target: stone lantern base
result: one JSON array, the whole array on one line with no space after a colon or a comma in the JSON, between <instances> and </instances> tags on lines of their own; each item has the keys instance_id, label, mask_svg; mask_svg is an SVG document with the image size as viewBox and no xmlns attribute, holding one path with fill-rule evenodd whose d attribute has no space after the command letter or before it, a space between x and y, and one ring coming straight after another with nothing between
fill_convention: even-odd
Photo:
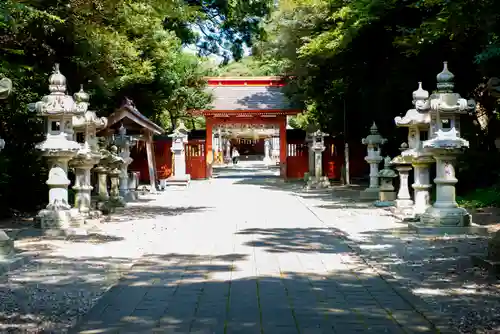
<instances>
[{"instance_id":1,"label":"stone lantern base","mask_svg":"<svg viewBox=\"0 0 500 334\"><path fill-rule=\"evenodd\" d=\"M173 175L169 177L166 181L166 186L187 186L190 184L191 178L189 174L186 174L178 176Z\"/></svg>"},{"instance_id":2,"label":"stone lantern base","mask_svg":"<svg viewBox=\"0 0 500 334\"><path fill-rule=\"evenodd\" d=\"M360 191L360 199L370 201L377 200L379 197L380 188L376 187L369 187L364 190Z\"/></svg>"},{"instance_id":3,"label":"stone lantern base","mask_svg":"<svg viewBox=\"0 0 500 334\"><path fill-rule=\"evenodd\" d=\"M319 179L315 177L309 178L307 182L306 187L307 190L318 189L323 189L331 187L330 181L329 180L327 176L323 176L319 178Z\"/></svg>"},{"instance_id":4,"label":"stone lantern base","mask_svg":"<svg viewBox=\"0 0 500 334\"><path fill-rule=\"evenodd\" d=\"M408 224L408 228L422 234L447 234L452 235L473 234L488 235L488 230L486 227L471 223L471 215L463 208L458 207L442 208L429 207L424 213L420 215L420 222L411 222Z\"/></svg>"},{"instance_id":5,"label":"stone lantern base","mask_svg":"<svg viewBox=\"0 0 500 334\"><path fill-rule=\"evenodd\" d=\"M78 209L74 209L54 208L56 209L47 208L40 211L37 216L36 219L39 223L45 235L55 236L68 235L87 235L89 229L96 228L90 222L86 223L84 216L81 215Z\"/></svg>"}]
</instances>

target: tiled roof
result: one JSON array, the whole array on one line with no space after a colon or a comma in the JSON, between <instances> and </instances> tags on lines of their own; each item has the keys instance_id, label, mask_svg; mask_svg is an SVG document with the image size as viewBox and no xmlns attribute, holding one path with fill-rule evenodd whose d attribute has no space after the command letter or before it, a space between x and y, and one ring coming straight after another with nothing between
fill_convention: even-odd
<instances>
[{"instance_id":1,"label":"tiled roof","mask_svg":"<svg viewBox=\"0 0 500 334\"><path fill-rule=\"evenodd\" d=\"M293 109L282 91L282 87L276 86L254 86L250 85L246 86L211 86L206 89L213 94L214 98L212 104L213 110L274 110Z\"/></svg>"}]
</instances>

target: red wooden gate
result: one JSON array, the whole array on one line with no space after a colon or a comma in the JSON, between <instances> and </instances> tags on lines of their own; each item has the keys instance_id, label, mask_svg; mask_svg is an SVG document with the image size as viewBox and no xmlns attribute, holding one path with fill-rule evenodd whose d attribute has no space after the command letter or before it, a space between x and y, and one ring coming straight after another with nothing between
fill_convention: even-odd
<instances>
[{"instance_id":1,"label":"red wooden gate","mask_svg":"<svg viewBox=\"0 0 500 334\"><path fill-rule=\"evenodd\" d=\"M308 145L302 140L297 141L289 141L287 144L287 178L296 179L303 178L305 173L308 172Z\"/></svg>"},{"instance_id":2,"label":"red wooden gate","mask_svg":"<svg viewBox=\"0 0 500 334\"><path fill-rule=\"evenodd\" d=\"M205 140L190 140L185 146L186 162L186 172L191 175L191 179L207 179L206 170L205 144Z\"/></svg>"},{"instance_id":3,"label":"red wooden gate","mask_svg":"<svg viewBox=\"0 0 500 334\"><path fill-rule=\"evenodd\" d=\"M343 149L343 141L334 139L334 138L327 137L325 140L325 145L326 149L323 153L323 167L324 173L329 179L333 179L337 180L341 179L343 162L344 158Z\"/></svg>"}]
</instances>

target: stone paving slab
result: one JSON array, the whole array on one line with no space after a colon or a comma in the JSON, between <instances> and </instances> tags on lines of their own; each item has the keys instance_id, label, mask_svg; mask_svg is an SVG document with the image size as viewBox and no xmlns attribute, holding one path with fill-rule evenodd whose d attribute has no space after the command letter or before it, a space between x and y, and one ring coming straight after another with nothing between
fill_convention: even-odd
<instances>
[{"instance_id":1,"label":"stone paving slab","mask_svg":"<svg viewBox=\"0 0 500 334\"><path fill-rule=\"evenodd\" d=\"M205 208L177 216L158 216L155 223L160 227L148 247L148 252L115 287L110 290L69 333L225 333L259 334L354 333L436 333L433 325L419 313L359 257L340 236L336 234L291 192L259 185L258 181L224 177L206 182L195 182L183 192L165 192L155 201L148 204L166 212L171 206ZM338 220L349 220L349 214L341 213Z\"/></svg>"}]
</instances>

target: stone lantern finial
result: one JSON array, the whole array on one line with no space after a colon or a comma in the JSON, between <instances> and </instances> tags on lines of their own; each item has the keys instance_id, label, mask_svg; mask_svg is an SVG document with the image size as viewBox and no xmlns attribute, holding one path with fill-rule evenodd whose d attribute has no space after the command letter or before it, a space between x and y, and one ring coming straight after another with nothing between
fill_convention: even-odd
<instances>
[{"instance_id":1,"label":"stone lantern finial","mask_svg":"<svg viewBox=\"0 0 500 334\"><path fill-rule=\"evenodd\" d=\"M90 98L89 94L84 91L83 84L80 87L80 91L74 94L74 98L76 102L84 102L88 103L90 99Z\"/></svg>"},{"instance_id":2,"label":"stone lantern finial","mask_svg":"<svg viewBox=\"0 0 500 334\"><path fill-rule=\"evenodd\" d=\"M49 78L49 91L54 94L61 94L61 95L65 94L66 90L66 77L60 72L60 68L58 63L57 62L54 66L53 73Z\"/></svg>"},{"instance_id":3,"label":"stone lantern finial","mask_svg":"<svg viewBox=\"0 0 500 334\"><path fill-rule=\"evenodd\" d=\"M415 105L415 101L420 100L420 101L425 100L429 98L429 92L423 89L423 85L422 82L418 82L418 89L412 93L412 95Z\"/></svg>"},{"instance_id":4,"label":"stone lantern finial","mask_svg":"<svg viewBox=\"0 0 500 334\"><path fill-rule=\"evenodd\" d=\"M441 72L436 76L437 80L437 88L439 92L452 92L454 87L454 82L453 84L454 76L449 70L447 61L446 61L442 63L444 64L444 66L442 72Z\"/></svg>"},{"instance_id":5,"label":"stone lantern finial","mask_svg":"<svg viewBox=\"0 0 500 334\"><path fill-rule=\"evenodd\" d=\"M76 111L81 114L86 113L90 104L90 102L89 104L90 98L89 94L84 91L83 86L82 84L80 87L80 91L74 94L73 96L76 103Z\"/></svg>"}]
</instances>

